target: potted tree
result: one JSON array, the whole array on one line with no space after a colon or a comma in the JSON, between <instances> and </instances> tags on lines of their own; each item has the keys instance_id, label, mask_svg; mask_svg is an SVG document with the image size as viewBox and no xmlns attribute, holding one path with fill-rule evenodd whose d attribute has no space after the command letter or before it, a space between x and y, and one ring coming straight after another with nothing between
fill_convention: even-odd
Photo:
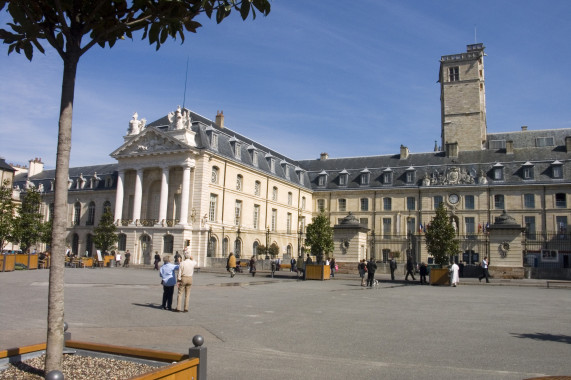
<instances>
[{"instance_id":1,"label":"potted tree","mask_svg":"<svg viewBox=\"0 0 571 380\"><path fill-rule=\"evenodd\" d=\"M430 272L430 284L449 284L448 267L450 261L450 257L459 251L459 243L456 237L456 233L445 208L443 203L441 203L436 211L436 215L428 227L425 235L428 252L433 256L435 265Z\"/></svg>"},{"instance_id":2,"label":"potted tree","mask_svg":"<svg viewBox=\"0 0 571 380\"><path fill-rule=\"evenodd\" d=\"M334 248L333 235L333 230L326 215L322 212L317 217L313 218L312 223L307 226L305 243L310 247L311 254L316 257L316 264L306 265L306 279L321 279L319 280L329 279L330 275L330 267L323 265L323 258L326 253L332 252Z\"/></svg>"}]
</instances>

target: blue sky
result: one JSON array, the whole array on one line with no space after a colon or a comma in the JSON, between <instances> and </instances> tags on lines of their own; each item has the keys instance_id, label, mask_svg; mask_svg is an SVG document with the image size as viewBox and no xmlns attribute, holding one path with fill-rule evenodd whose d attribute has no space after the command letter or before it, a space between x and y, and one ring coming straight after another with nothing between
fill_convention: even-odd
<instances>
[{"instance_id":1,"label":"blue sky","mask_svg":"<svg viewBox=\"0 0 571 380\"><path fill-rule=\"evenodd\" d=\"M468 43L481 42L486 46L485 66L488 132L518 131L525 124L531 129L571 128L571 22L571 0L534 1L473 0L441 1L393 1L371 0L339 1L273 0L271 15L244 22L235 14L220 24L205 19L198 34L188 34L184 44L170 40L159 51L140 39L120 41L111 49L92 48L80 61L76 83L71 161L72 167L113 162L109 154L121 145L131 117L135 111L150 123L183 104L187 58L189 65L185 107L213 120L218 109L224 111L226 126L293 159L311 159L326 151L333 158L397 153L402 143L414 153L432 151L435 139L440 143L440 90L437 82L440 56L464 52ZM0 55L0 156L10 163L24 164L37 156L50 168L55 167L59 106L63 65L59 56L46 45L47 55L36 54L31 64L23 55L7 54L7 45L2 45ZM2 28L8 20L4 10L0 16Z\"/></svg>"}]
</instances>

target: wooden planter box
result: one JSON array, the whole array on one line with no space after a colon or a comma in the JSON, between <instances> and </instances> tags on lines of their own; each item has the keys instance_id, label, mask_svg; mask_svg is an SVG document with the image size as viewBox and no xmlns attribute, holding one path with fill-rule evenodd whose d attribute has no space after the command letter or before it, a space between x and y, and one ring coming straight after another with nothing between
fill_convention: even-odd
<instances>
[{"instance_id":1,"label":"wooden planter box","mask_svg":"<svg viewBox=\"0 0 571 380\"><path fill-rule=\"evenodd\" d=\"M16 254L16 263L26 265L28 269L35 270L33 269L38 269L38 254Z\"/></svg>"},{"instance_id":2,"label":"wooden planter box","mask_svg":"<svg viewBox=\"0 0 571 380\"><path fill-rule=\"evenodd\" d=\"M450 285L450 281L449 270L446 268L431 268L430 273L430 278L429 283L432 285Z\"/></svg>"},{"instance_id":3,"label":"wooden planter box","mask_svg":"<svg viewBox=\"0 0 571 380\"><path fill-rule=\"evenodd\" d=\"M155 362L161 362L165 363L165 367L158 367L150 372L132 378L129 380L186 379L198 379L198 367L200 362L198 358L191 358L187 355L169 352L145 349L133 348L68 340L65 344L66 348L73 348L84 351L78 354L84 355L85 351L109 354L115 356L119 360L128 360L131 358L143 359ZM24 354L29 354L42 351L46 349L46 343L33 345L4 350L0 350L0 359L10 357L18 357Z\"/></svg>"},{"instance_id":4,"label":"wooden planter box","mask_svg":"<svg viewBox=\"0 0 571 380\"><path fill-rule=\"evenodd\" d=\"M330 266L328 265L310 264L306 264L305 269L306 273L305 274L305 280L330 280Z\"/></svg>"},{"instance_id":5,"label":"wooden planter box","mask_svg":"<svg viewBox=\"0 0 571 380\"><path fill-rule=\"evenodd\" d=\"M10 271L14 271L15 267L16 259L16 255L14 254L0 254L0 271L4 271L5 272Z\"/></svg>"}]
</instances>

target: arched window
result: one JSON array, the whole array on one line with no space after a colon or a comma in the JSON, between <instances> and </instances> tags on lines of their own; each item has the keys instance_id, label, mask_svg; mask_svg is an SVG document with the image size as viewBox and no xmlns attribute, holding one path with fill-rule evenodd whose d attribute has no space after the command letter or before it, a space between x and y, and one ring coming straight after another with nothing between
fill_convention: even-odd
<instances>
[{"instance_id":1,"label":"arched window","mask_svg":"<svg viewBox=\"0 0 571 380\"><path fill-rule=\"evenodd\" d=\"M256 196L260 196L261 190L261 182L259 181L255 181L255 185L254 192Z\"/></svg>"},{"instance_id":2,"label":"arched window","mask_svg":"<svg viewBox=\"0 0 571 380\"><path fill-rule=\"evenodd\" d=\"M72 239L72 245L71 249L73 254L77 254L78 253L79 243L79 238L78 234L73 234Z\"/></svg>"},{"instance_id":3,"label":"arched window","mask_svg":"<svg viewBox=\"0 0 571 380\"><path fill-rule=\"evenodd\" d=\"M223 239L222 248L222 255L223 257L227 257L228 255L228 246L229 242L227 237Z\"/></svg>"},{"instance_id":4,"label":"arched window","mask_svg":"<svg viewBox=\"0 0 571 380\"><path fill-rule=\"evenodd\" d=\"M103 213L109 212L109 213L113 212L111 210L111 202L109 201L105 201L103 205Z\"/></svg>"},{"instance_id":5,"label":"arched window","mask_svg":"<svg viewBox=\"0 0 571 380\"><path fill-rule=\"evenodd\" d=\"M241 191L242 191L243 181L243 176L239 174L237 175L236 186L236 190Z\"/></svg>"},{"instance_id":6,"label":"arched window","mask_svg":"<svg viewBox=\"0 0 571 380\"><path fill-rule=\"evenodd\" d=\"M291 244L288 244L287 249L287 255L291 257L292 255L292 248Z\"/></svg>"},{"instance_id":7,"label":"arched window","mask_svg":"<svg viewBox=\"0 0 571 380\"><path fill-rule=\"evenodd\" d=\"M91 257L93 252L93 238L91 234L88 234L86 238L86 256Z\"/></svg>"},{"instance_id":8,"label":"arched window","mask_svg":"<svg viewBox=\"0 0 571 380\"><path fill-rule=\"evenodd\" d=\"M256 240L253 244L253 248L252 253L254 256L259 254L258 250L259 244Z\"/></svg>"},{"instance_id":9,"label":"arched window","mask_svg":"<svg viewBox=\"0 0 571 380\"><path fill-rule=\"evenodd\" d=\"M212 169L211 178L211 182L215 184L219 183L218 182L219 167L213 166Z\"/></svg>"},{"instance_id":10,"label":"arched window","mask_svg":"<svg viewBox=\"0 0 571 380\"><path fill-rule=\"evenodd\" d=\"M237 259L241 257L241 249L242 243L240 239L238 237L235 241L234 246L234 253Z\"/></svg>"},{"instance_id":11,"label":"arched window","mask_svg":"<svg viewBox=\"0 0 571 380\"><path fill-rule=\"evenodd\" d=\"M118 250L123 251L127 250L126 249L126 234L121 233L121 234L118 235Z\"/></svg>"},{"instance_id":12,"label":"arched window","mask_svg":"<svg viewBox=\"0 0 571 380\"><path fill-rule=\"evenodd\" d=\"M88 208L88 212L86 224L87 225L91 226L94 225L95 215L95 201L94 203L93 201L89 203Z\"/></svg>"},{"instance_id":13,"label":"arched window","mask_svg":"<svg viewBox=\"0 0 571 380\"><path fill-rule=\"evenodd\" d=\"M272 199L273 201L277 201L278 197L278 189L277 187L273 187L272 195Z\"/></svg>"},{"instance_id":14,"label":"arched window","mask_svg":"<svg viewBox=\"0 0 571 380\"><path fill-rule=\"evenodd\" d=\"M77 226L78 225L80 224L81 204L78 202L77 201L74 205L74 213L73 224Z\"/></svg>"},{"instance_id":15,"label":"arched window","mask_svg":"<svg viewBox=\"0 0 571 380\"><path fill-rule=\"evenodd\" d=\"M173 253L173 235L164 235L163 240L163 252L166 253Z\"/></svg>"},{"instance_id":16,"label":"arched window","mask_svg":"<svg viewBox=\"0 0 571 380\"><path fill-rule=\"evenodd\" d=\"M217 241L215 237L213 236L210 237L209 246L207 252L207 257L215 257L217 249Z\"/></svg>"}]
</instances>

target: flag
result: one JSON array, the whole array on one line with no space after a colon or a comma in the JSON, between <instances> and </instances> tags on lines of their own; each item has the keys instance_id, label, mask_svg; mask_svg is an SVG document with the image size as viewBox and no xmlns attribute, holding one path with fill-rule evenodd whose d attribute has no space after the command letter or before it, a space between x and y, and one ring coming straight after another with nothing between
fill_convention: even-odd
<instances>
[{"instance_id":1,"label":"flag","mask_svg":"<svg viewBox=\"0 0 571 380\"><path fill-rule=\"evenodd\" d=\"M419 232L422 233L423 231L423 226L421 222L419 225Z\"/></svg>"},{"instance_id":2,"label":"flag","mask_svg":"<svg viewBox=\"0 0 571 380\"><path fill-rule=\"evenodd\" d=\"M483 224L479 223L478 228L478 233L481 233L482 231L482 225Z\"/></svg>"}]
</instances>

